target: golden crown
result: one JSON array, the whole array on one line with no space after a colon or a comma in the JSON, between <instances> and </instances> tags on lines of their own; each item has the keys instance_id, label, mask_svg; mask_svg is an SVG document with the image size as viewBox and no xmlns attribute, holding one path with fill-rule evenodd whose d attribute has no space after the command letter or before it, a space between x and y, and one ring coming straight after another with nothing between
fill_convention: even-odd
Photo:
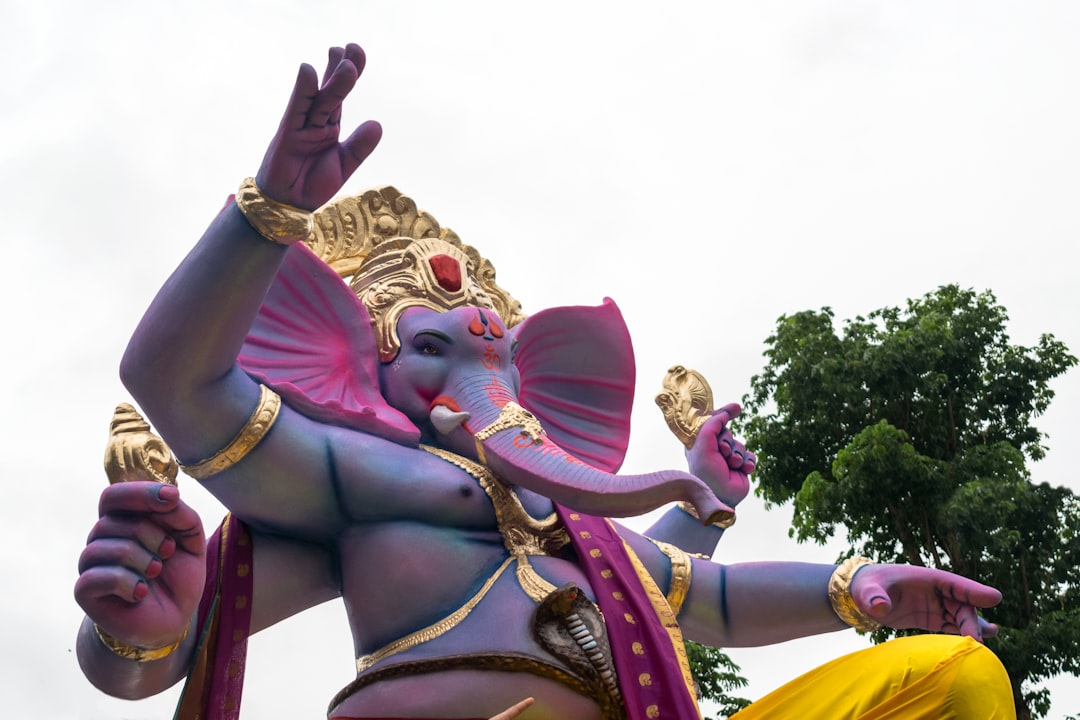
<instances>
[{"instance_id":1,"label":"golden crown","mask_svg":"<svg viewBox=\"0 0 1080 720\"><path fill-rule=\"evenodd\" d=\"M419 210L414 202L389 185L356 195L335 199L314 213L314 231L304 243L343 278L367 308L373 322L380 359L385 362L393 359L401 347L396 328L400 315L409 307L424 307L441 312L463 306L484 307L495 311L509 328L525 319L519 303L496 283L494 266L448 228L442 228L429 213Z\"/></svg>"}]
</instances>

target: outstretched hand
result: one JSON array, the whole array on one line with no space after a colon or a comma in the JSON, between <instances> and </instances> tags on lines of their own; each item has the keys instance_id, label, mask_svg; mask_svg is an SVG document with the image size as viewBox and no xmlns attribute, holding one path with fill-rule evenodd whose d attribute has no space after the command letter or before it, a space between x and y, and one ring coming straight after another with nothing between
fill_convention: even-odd
<instances>
[{"instance_id":1,"label":"outstretched hand","mask_svg":"<svg viewBox=\"0 0 1080 720\"><path fill-rule=\"evenodd\" d=\"M747 496L750 486L748 475L754 471L756 464L756 456L747 450L744 444L736 440L727 425L741 414L741 407L735 402L714 411L699 430L694 446L686 452L690 472L704 481L721 501L733 507Z\"/></svg>"},{"instance_id":2,"label":"outstretched hand","mask_svg":"<svg viewBox=\"0 0 1080 720\"><path fill-rule=\"evenodd\" d=\"M168 645L183 634L196 610L204 586L206 544L201 521L196 512L180 500L177 487L154 482L127 482L110 485L102 494L99 505L100 518L94 526L79 561L79 574L74 596L89 618L109 634L127 644L150 648Z\"/></svg>"},{"instance_id":3,"label":"outstretched hand","mask_svg":"<svg viewBox=\"0 0 1080 720\"><path fill-rule=\"evenodd\" d=\"M978 609L992 607L1001 601L1002 595L998 590L955 574L931 568L905 565L868 565L858 570L851 584L851 595L857 606L876 620L889 627L897 629L915 628L924 630L969 636L979 641L997 635L998 627L979 616Z\"/></svg>"},{"instance_id":4,"label":"outstretched hand","mask_svg":"<svg viewBox=\"0 0 1080 720\"><path fill-rule=\"evenodd\" d=\"M321 83L314 68L307 64L301 65L287 108L256 177L256 182L263 193L274 200L313 211L333 198L351 175L374 149L381 137L381 126L373 121L362 123L344 142L339 142L342 104L355 85L365 65L365 54L357 44L350 44L343 48L330 48L328 64Z\"/></svg>"}]
</instances>

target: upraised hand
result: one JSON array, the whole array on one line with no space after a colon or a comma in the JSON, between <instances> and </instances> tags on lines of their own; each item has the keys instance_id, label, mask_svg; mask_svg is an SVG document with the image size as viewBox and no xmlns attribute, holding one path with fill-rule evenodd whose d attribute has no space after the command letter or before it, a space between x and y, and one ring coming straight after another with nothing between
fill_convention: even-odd
<instances>
[{"instance_id":1,"label":"upraised hand","mask_svg":"<svg viewBox=\"0 0 1080 720\"><path fill-rule=\"evenodd\" d=\"M727 425L741 414L741 406L734 402L714 411L701 427L694 445L686 454L690 472L707 483L720 500L733 507L747 496L750 487L748 475L754 471L756 464L756 456L747 450L744 444L735 439Z\"/></svg>"},{"instance_id":2,"label":"upraised hand","mask_svg":"<svg viewBox=\"0 0 1080 720\"><path fill-rule=\"evenodd\" d=\"M204 586L206 543L200 518L195 511L181 501L177 487L153 482L128 482L111 485L102 493L99 505L99 519L92 529L79 562L80 575L75 585L75 598L89 618L110 635L124 643L145 648L162 647L175 641L183 634L196 610Z\"/></svg>"},{"instance_id":3,"label":"upraised hand","mask_svg":"<svg viewBox=\"0 0 1080 720\"><path fill-rule=\"evenodd\" d=\"M305 63L301 66L285 112L256 177L256 182L264 194L276 201L313 211L333 198L345 182L377 145L382 133L381 126L373 120L363 123L343 142L339 142L342 104L355 85L365 65L365 54L357 44L350 44L343 48L330 48L328 64L321 85L314 67Z\"/></svg>"},{"instance_id":4,"label":"upraised hand","mask_svg":"<svg viewBox=\"0 0 1080 720\"><path fill-rule=\"evenodd\" d=\"M905 565L883 565L866 565L856 573L851 584L851 595L857 606L882 624L897 629L915 628L924 630L969 636L979 641L997 635L998 627L978 616L978 609L992 607L1001 601L1002 595L998 590L955 574L931 568Z\"/></svg>"}]
</instances>

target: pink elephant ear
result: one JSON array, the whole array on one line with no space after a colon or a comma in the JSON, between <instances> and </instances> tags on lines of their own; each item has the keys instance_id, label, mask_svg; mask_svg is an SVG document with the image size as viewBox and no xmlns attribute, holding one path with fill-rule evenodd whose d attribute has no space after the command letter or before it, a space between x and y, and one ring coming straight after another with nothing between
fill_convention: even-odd
<instances>
[{"instance_id":1,"label":"pink elephant ear","mask_svg":"<svg viewBox=\"0 0 1080 720\"><path fill-rule=\"evenodd\" d=\"M622 464L629 440L630 420L635 384L635 365L631 340L621 314L614 302L606 298L601 307L554 307L531 316L514 330L518 343L515 362L521 375L520 403L537 417L553 441L569 453L602 470L615 473Z\"/></svg>"},{"instance_id":2,"label":"pink elephant ear","mask_svg":"<svg viewBox=\"0 0 1080 720\"><path fill-rule=\"evenodd\" d=\"M301 243L291 247L266 296L240 353L239 365L249 374L274 389L294 409L316 420L369 432L402 444L417 445L420 432L403 414L389 406L381 395L378 376L376 342L367 311L338 275Z\"/></svg>"}]
</instances>

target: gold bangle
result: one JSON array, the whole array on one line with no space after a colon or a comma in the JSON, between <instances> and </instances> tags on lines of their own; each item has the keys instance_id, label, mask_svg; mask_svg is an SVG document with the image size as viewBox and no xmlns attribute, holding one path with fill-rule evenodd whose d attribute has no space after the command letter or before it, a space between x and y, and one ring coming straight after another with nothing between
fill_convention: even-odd
<instances>
[{"instance_id":1,"label":"gold bangle","mask_svg":"<svg viewBox=\"0 0 1080 720\"><path fill-rule=\"evenodd\" d=\"M193 464L180 466L185 473L194 479L202 480L231 467L241 460L256 447L274 424L280 412L281 402L279 394L262 384L259 402L247 422L236 437L223 449L211 457Z\"/></svg>"},{"instance_id":2,"label":"gold bangle","mask_svg":"<svg viewBox=\"0 0 1080 720\"><path fill-rule=\"evenodd\" d=\"M235 195L236 204L248 222L261 236L274 243L287 246L307 239L313 231L314 227L313 213L306 210L270 199L263 194L253 178L246 178Z\"/></svg>"},{"instance_id":3,"label":"gold bangle","mask_svg":"<svg viewBox=\"0 0 1080 720\"><path fill-rule=\"evenodd\" d=\"M720 519L712 523L712 525L721 529L727 529L736 523L736 514L734 510L730 511L722 511ZM696 520L700 521L700 517L693 505L687 501L680 501L677 504L680 509L688 514Z\"/></svg>"},{"instance_id":4,"label":"gold bangle","mask_svg":"<svg viewBox=\"0 0 1080 720\"><path fill-rule=\"evenodd\" d=\"M166 657L176 650L186 638L190 628L190 624L174 642L165 646L157 648L143 648L126 644L107 633L95 622L94 627L100 641L112 652L120 657L140 663L158 660Z\"/></svg>"},{"instance_id":5,"label":"gold bangle","mask_svg":"<svg viewBox=\"0 0 1080 720\"><path fill-rule=\"evenodd\" d=\"M671 544L656 540L652 538L647 538L654 544L668 557L671 563L671 580L666 599L673 613L677 616L687 596L692 580L692 567L690 556L683 550Z\"/></svg>"},{"instance_id":6,"label":"gold bangle","mask_svg":"<svg viewBox=\"0 0 1080 720\"><path fill-rule=\"evenodd\" d=\"M855 574L861 567L874 563L870 560L864 557L855 556L846 560L835 569L830 578L828 586L828 595L835 613L841 620L858 630L865 632L872 632L881 627L881 623L876 620L859 608L855 603L850 591L851 582Z\"/></svg>"}]
</instances>

